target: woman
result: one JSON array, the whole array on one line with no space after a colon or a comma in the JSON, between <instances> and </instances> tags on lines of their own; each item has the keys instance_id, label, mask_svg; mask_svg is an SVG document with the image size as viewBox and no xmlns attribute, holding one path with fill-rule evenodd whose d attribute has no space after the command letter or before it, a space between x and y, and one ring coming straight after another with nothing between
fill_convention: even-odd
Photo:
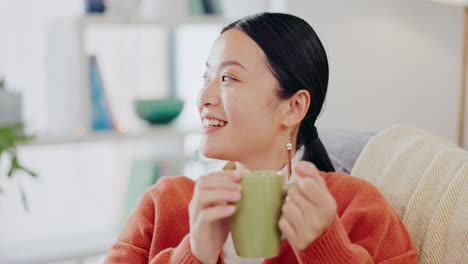
<instances>
[{"instance_id":1,"label":"woman","mask_svg":"<svg viewBox=\"0 0 468 264\"><path fill-rule=\"evenodd\" d=\"M146 191L109 254L106 263L351 263L417 263L417 251L399 217L378 190L366 182L340 172L335 172L326 151L317 135L315 123L324 102L328 83L328 63L325 51L313 29L302 19L286 14L263 13L244 18L224 28L212 47L206 66L205 82L199 96L198 105L204 130L201 151L206 157L232 161L221 171L204 176L195 182L185 177L164 177ZM289 189L287 202L283 206L278 226L287 239L283 241L279 256L267 259L255 259L239 258L233 250L230 236L229 218L235 211L235 203L241 199L240 170L282 170L287 163L286 143L292 144L295 186Z\"/></svg>"}]
</instances>

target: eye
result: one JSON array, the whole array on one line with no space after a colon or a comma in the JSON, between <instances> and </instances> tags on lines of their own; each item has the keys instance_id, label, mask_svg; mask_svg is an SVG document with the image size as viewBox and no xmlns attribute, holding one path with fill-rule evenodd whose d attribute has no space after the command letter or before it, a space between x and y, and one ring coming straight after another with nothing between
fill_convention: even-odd
<instances>
[{"instance_id":1,"label":"eye","mask_svg":"<svg viewBox=\"0 0 468 264\"><path fill-rule=\"evenodd\" d=\"M228 81L234 81L235 79L226 75L224 75L223 74L222 79L223 82Z\"/></svg>"}]
</instances>

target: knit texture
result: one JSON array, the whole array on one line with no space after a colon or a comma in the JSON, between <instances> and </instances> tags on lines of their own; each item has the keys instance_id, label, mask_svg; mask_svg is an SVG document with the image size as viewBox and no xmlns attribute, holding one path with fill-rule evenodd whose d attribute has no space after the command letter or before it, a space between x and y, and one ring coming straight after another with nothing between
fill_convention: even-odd
<instances>
[{"instance_id":1,"label":"knit texture","mask_svg":"<svg viewBox=\"0 0 468 264\"><path fill-rule=\"evenodd\" d=\"M397 125L383 131L372 138L363 150L352 171L352 175L362 178L374 184L388 199L402 219L420 253L419 258L419 263L468 263L468 230L466 208L468 201L467 183L468 169L468 152L458 147L454 144L420 129L405 125Z\"/></svg>"},{"instance_id":2,"label":"knit texture","mask_svg":"<svg viewBox=\"0 0 468 264\"><path fill-rule=\"evenodd\" d=\"M343 172L333 172L327 173L321 172L331 193L337 201L337 213L332 225L318 238L302 251L296 252L292 249L287 240L283 241L278 256L265 259L263 263L302 263L307 264L318 263L322 264L343 263L417 263L417 252L400 218L380 192L368 182L348 175ZM164 177L146 191L137 207L129 217L124 229L110 250L105 263L178 263L199 263L190 250L189 231L188 205L192 196L195 182L186 177ZM218 263L223 263L222 251Z\"/></svg>"}]
</instances>

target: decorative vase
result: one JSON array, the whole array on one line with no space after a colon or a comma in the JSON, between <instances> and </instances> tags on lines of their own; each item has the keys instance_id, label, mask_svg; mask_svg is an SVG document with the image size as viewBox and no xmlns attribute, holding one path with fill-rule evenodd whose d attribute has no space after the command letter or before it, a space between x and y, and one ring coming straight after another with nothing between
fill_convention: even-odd
<instances>
[{"instance_id":1,"label":"decorative vase","mask_svg":"<svg viewBox=\"0 0 468 264\"><path fill-rule=\"evenodd\" d=\"M16 92L8 91L0 88L0 126L13 124L22 122L22 97L20 93Z\"/></svg>"}]
</instances>

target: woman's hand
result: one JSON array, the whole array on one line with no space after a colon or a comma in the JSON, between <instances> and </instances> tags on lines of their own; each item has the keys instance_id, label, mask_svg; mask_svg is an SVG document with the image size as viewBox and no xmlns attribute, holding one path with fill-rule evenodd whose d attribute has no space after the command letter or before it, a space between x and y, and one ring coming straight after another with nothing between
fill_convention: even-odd
<instances>
[{"instance_id":1,"label":"woman's hand","mask_svg":"<svg viewBox=\"0 0 468 264\"><path fill-rule=\"evenodd\" d=\"M284 204L282 208L282 214L279 220L278 225L280 229L291 245L296 252L304 249L315 240L332 224L337 207L334 199L330 193L324 180L319 173L318 169L312 163L303 161L294 168L295 172L301 177L296 184L290 187Z\"/></svg>"},{"instance_id":2,"label":"woman's hand","mask_svg":"<svg viewBox=\"0 0 468 264\"><path fill-rule=\"evenodd\" d=\"M229 217L233 215L235 211L235 203L239 201L241 197L240 173L238 171L215 172L206 176L202 176L196 183L193 195L189 205L190 236L190 244L191 250L195 257L201 262L205 264L216 263L219 255L230 231Z\"/></svg>"}]
</instances>

